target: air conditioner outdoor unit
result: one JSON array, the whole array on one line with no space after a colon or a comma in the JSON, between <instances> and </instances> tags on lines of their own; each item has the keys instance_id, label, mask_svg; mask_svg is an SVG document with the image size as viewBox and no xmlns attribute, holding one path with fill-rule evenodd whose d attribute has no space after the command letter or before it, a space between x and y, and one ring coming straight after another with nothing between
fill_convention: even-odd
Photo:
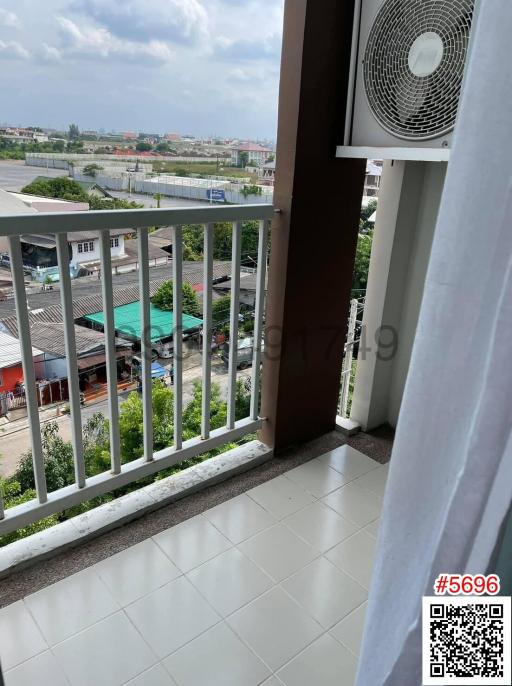
<instances>
[{"instance_id":1,"label":"air conditioner outdoor unit","mask_svg":"<svg viewBox=\"0 0 512 686\"><path fill-rule=\"evenodd\" d=\"M474 12L475 0L356 0L349 93L344 144L338 148L338 157L356 157L431 160L448 160L469 49L470 34Z\"/></svg>"}]
</instances>

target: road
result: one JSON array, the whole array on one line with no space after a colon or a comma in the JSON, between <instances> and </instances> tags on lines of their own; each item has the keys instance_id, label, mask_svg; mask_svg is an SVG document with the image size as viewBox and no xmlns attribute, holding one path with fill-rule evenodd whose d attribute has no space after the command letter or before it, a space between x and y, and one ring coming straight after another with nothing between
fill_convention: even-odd
<instances>
[{"instance_id":1,"label":"road","mask_svg":"<svg viewBox=\"0 0 512 686\"><path fill-rule=\"evenodd\" d=\"M32 182L37 176L42 175L55 177L62 176L67 176L66 170L48 169L41 167L34 167L26 166L24 161L4 160L0 160L0 189L10 191L20 191L26 185Z\"/></svg>"},{"instance_id":2,"label":"road","mask_svg":"<svg viewBox=\"0 0 512 686\"><path fill-rule=\"evenodd\" d=\"M19 191L25 186L32 182L36 177L41 175L54 177L67 176L67 171L56 169L40 167L26 166L24 161L4 160L0 160L0 190L15 191ZM112 191L108 191L115 197L128 200L132 200L149 208L158 206L153 196L144 194ZM161 208L170 207L191 207L207 203L197 200L189 200L177 198L162 197L160 204Z\"/></svg>"},{"instance_id":3,"label":"road","mask_svg":"<svg viewBox=\"0 0 512 686\"><path fill-rule=\"evenodd\" d=\"M5 423L1 429L5 433L0 433L0 476L6 477L12 475L15 470L21 455L31 448L30 436L26 420L18 420L10 425ZM184 362L183 383L183 400L185 405L192 399L194 382L201 381L201 355L197 353ZM226 366L215 356L212 360L212 382L219 384L222 398L227 399L228 377ZM41 416L45 422L54 421L58 424L60 436L65 440L71 440L71 427L69 415L62 415L58 416L56 411L45 411ZM82 408L82 424L98 411L108 417L108 404L106 399L90 404ZM250 369L238 372L238 378L249 377L251 373ZM126 398L128 393L119 394L119 406ZM169 366L169 361L159 360L161 364ZM14 425L22 427L13 431Z\"/></svg>"}]
</instances>

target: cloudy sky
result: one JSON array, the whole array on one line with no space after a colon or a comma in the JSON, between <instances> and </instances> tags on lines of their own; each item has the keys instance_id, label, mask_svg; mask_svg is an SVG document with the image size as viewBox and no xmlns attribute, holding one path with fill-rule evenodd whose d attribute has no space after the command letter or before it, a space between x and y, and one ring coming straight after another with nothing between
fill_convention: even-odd
<instances>
[{"instance_id":1,"label":"cloudy sky","mask_svg":"<svg viewBox=\"0 0 512 686\"><path fill-rule=\"evenodd\" d=\"M148 132L177 132L201 135L217 134L226 136L275 138L283 5L283 0L0 0L0 123L62 127L74 122L86 129L142 130Z\"/></svg>"}]
</instances>

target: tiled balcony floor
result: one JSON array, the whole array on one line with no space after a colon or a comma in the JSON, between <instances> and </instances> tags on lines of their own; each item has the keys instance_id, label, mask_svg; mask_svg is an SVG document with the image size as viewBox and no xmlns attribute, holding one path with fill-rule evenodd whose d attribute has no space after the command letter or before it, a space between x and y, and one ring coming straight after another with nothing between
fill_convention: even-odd
<instances>
[{"instance_id":1,"label":"tiled balcony floor","mask_svg":"<svg viewBox=\"0 0 512 686\"><path fill-rule=\"evenodd\" d=\"M258 686L353 686L379 519L388 468L348 446L342 446L101 562L0 610L0 652L7 686L41 684L81 686Z\"/></svg>"}]
</instances>

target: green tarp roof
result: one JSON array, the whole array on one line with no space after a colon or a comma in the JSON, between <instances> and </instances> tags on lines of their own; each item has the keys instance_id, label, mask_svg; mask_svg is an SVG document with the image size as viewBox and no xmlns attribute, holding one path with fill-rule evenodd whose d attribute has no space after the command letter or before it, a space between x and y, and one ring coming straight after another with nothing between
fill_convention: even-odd
<instances>
[{"instance_id":1,"label":"green tarp roof","mask_svg":"<svg viewBox=\"0 0 512 686\"><path fill-rule=\"evenodd\" d=\"M139 302L134 302L114 308L114 314L115 328L118 333L140 340L141 336L140 307ZM150 304L151 340L156 341L172 336L174 321L174 317L173 312L168 311L164 311ZM183 332L197 328L202 325L202 320L183 313ZM104 325L104 311L93 314L86 315L84 319Z\"/></svg>"}]
</instances>

